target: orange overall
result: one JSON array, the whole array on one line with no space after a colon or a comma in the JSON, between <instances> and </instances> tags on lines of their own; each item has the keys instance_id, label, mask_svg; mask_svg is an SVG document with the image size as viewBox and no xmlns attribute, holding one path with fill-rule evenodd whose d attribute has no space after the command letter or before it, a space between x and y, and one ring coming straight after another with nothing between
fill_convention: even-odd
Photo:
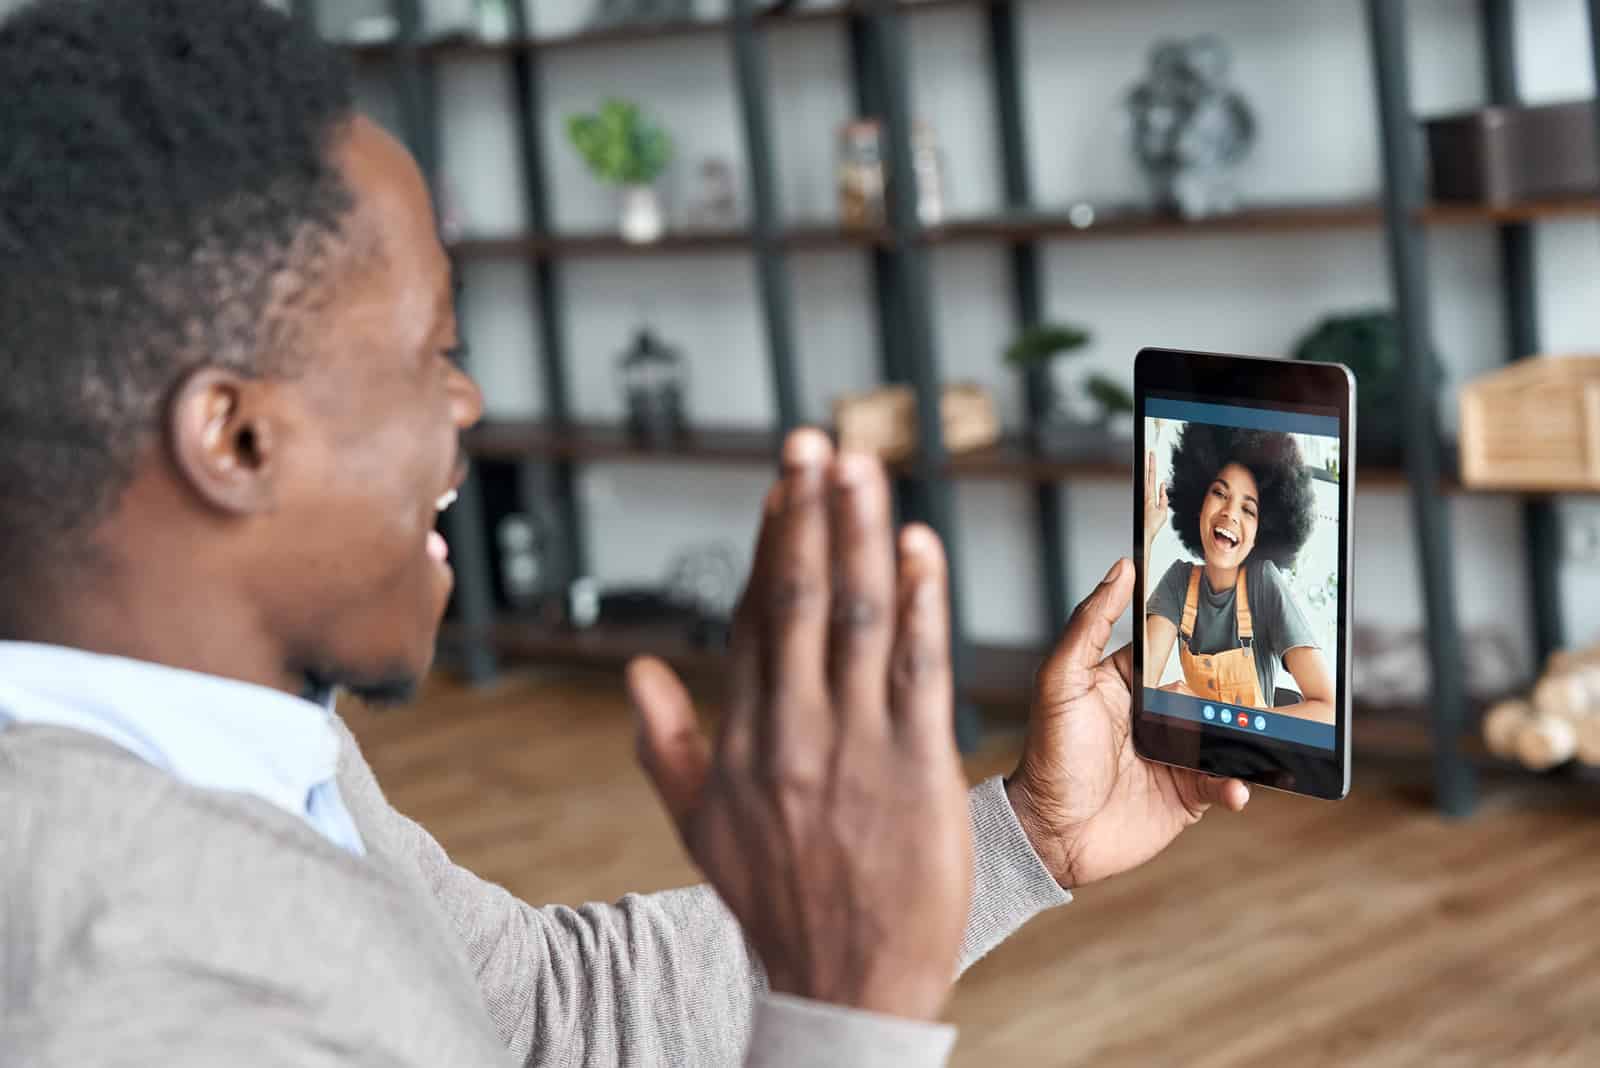
<instances>
[{"instance_id":1,"label":"orange overall","mask_svg":"<svg viewBox=\"0 0 1600 1068\"><path fill-rule=\"evenodd\" d=\"M1195 695L1228 704L1256 708L1265 707L1257 674L1253 646L1253 619L1249 604L1245 569L1239 568L1235 598L1236 624L1240 647L1213 654L1195 654L1190 649L1197 619L1203 567L1192 566L1180 631L1179 659L1187 686Z\"/></svg>"}]
</instances>

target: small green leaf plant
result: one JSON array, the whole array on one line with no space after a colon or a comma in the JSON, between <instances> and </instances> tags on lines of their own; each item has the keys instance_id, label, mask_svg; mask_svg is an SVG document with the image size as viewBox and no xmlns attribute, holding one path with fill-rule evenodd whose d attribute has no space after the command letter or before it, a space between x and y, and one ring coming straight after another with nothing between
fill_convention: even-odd
<instances>
[{"instance_id":1,"label":"small green leaf plant","mask_svg":"<svg viewBox=\"0 0 1600 1068\"><path fill-rule=\"evenodd\" d=\"M1096 374L1089 379L1085 385L1087 395L1100 406L1102 419L1110 419L1120 415L1131 414L1134 410L1134 397L1122 384L1108 376L1101 374Z\"/></svg>"},{"instance_id":2,"label":"small green leaf plant","mask_svg":"<svg viewBox=\"0 0 1600 1068\"><path fill-rule=\"evenodd\" d=\"M1028 329L1005 351L1004 360L1012 368L1024 371L1034 367L1043 366L1058 355L1082 348L1090 342L1091 336L1087 329L1071 324L1042 324Z\"/></svg>"},{"instance_id":3,"label":"small green leaf plant","mask_svg":"<svg viewBox=\"0 0 1600 1068\"><path fill-rule=\"evenodd\" d=\"M1054 359L1086 347L1092 339L1091 333L1084 327L1068 323L1049 323L1031 327L1005 350L1004 362L1015 370L1024 371L1047 367ZM1106 375L1095 374L1082 385L1085 395L1098 407L1101 424L1134 411L1133 397L1120 383ZM1049 407L1059 408L1060 400L1053 385L1046 382L1044 387L1050 391Z\"/></svg>"},{"instance_id":4,"label":"small green leaf plant","mask_svg":"<svg viewBox=\"0 0 1600 1068\"><path fill-rule=\"evenodd\" d=\"M672 159L673 149L670 137L660 126L644 116L638 104L624 99L607 99L595 113L574 115L568 118L567 129L570 140L595 177L603 182L617 186L648 185L660 177Z\"/></svg>"}]
</instances>

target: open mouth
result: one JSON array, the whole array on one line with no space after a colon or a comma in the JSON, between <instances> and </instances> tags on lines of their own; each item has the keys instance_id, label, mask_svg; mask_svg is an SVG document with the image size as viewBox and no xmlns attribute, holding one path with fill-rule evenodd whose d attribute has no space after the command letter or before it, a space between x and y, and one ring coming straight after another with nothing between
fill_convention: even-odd
<instances>
[{"instance_id":1,"label":"open mouth","mask_svg":"<svg viewBox=\"0 0 1600 1068\"><path fill-rule=\"evenodd\" d=\"M1213 532L1213 539L1227 549L1236 549L1240 542L1239 537L1231 531L1221 527L1214 527Z\"/></svg>"},{"instance_id":2,"label":"open mouth","mask_svg":"<svg viewBox=\"0 0 1600 1068\"><path fill-rule=\"evenodd\" d=\"M447 563L449 556L449 544L438 530L429 530L426 548L429 557L441 565ZM436 514L442 514L455 503L459 495L456 489L452 488L439 496L435 502Z\"/></svg>"}]
</instances>

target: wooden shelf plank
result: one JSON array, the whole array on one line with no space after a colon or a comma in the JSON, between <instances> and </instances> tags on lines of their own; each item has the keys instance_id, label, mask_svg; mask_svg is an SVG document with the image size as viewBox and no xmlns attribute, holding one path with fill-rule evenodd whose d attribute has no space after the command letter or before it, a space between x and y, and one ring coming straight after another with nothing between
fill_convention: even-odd
<instances>
[{"instance_id":1,"label":"wooden shelf plank","mask_svg":"<svg viewBox=\"0 0 1600 1068\"><path fill-rule=\"evenodd\" d=\"M1431 225L1502 224L1600 216L1600 196L1585 195L1501 205L1490 204L1435 202L1424 209L1423 220Z\"/></svg>"},{"instance_id":2,"label":"wooden shelf plank","mask_svg":"<svg viewBox=\"0 0 1600 1068\"><path fill-rule=\"evenodd\" d=\"M654 655L685 671L717 671L725 662L725 653L718 649L696 646L681 627L658 624L598 626L582 630L504 617L493 625L490 640L499 653L512 656L600 665L621 665L638 655Z\"/></svg>"},{"instance_id":3,"label":"wooden shelf plank","mask_svg":"<svg viewBox=\"0 0 1600 1068\"><path fill-rule=\"evenodd\" d=\"M1132 478L1131 442L1124 448L1113 446L1098 455L1081 454L1056 456L1033 451L1020 438L1010 435L994 446L953 455L948 458L947 471L957 479L1051 482L1079 479L1102 481L1126 481Z\"/></svg>"},{"instance_id":4,"label":"wooden shelf plank","mask_svg":"<svg viewBox=\"0 0 1600 1068\"><path fill-rule=\"evenodd\" d=\"M498 259L546 256L594 257L615 256L637 257L752 250L753 235L743 227L720 229L686 229L669 231L656 241L644 244L627 242L617 233L610 231L539 236L523 235L473 236L460 238L449 245L452 252L466 259ZM860 248L889 245L888 231L880 229L847 229L831 223L802 223L787 228L778 238L784 247L797 251Z\"/></svg>"},{"instance_id":5,"label":"wooden shelf plank","mask_svg":"<svg viewBox=\"0 0 1600 1068\"><path fill-rule=\"evenodd\" d=\"M621 625L607 624L581 630L503 615L491 627L485 637L501 656L522 660L617 667L640 655L657 656L684 672L719 673L726 667L726 651L694 644L682 626L666 624ZM965 697L979 704L1011 704L1028 702L1034 675L1042 658L1042 651L991 645L974 647L971 677L964 689ZM461 646L472 634L459 622L449 622L440 631L442 646Z\"/></svg>"},{"instance_id":6,"label":"wooden shelf plank","mask_svg":"<svg viewBox=\"0 0 1600 1068\"><path fill-rule=\"evenodd\" d=\"M1050 210L955 219L927 231L928 240L939 242L982 241L1022 241L1047 238L1168 237L1198 236L1210 233L1294 231L1374 227L1381 221L1376 204L1363 201L1260 205L1234 213L1190 221L1139 206L1095 205L1093 221L1083 226L1068 212Z\"/></svg>"},{"instance_id":7,"label":"wooden shelf plank","mask_svg":"<svg viewBox=\"0 0 1600 1068\"><path fill-rule=\"evenodd\" d=\"M741 228L723 229L687 229L667 232L658 240L647 243L630 243L613 231L538 236L512 235L488 237L465 237L450 243L450 251L464 258L475 259L527 257L536 255L587 256L651 256L747 249L751 244L749 232Z\"/></svg>"},{"instance_id":8,"label":"wooden shelf plank","mask_svg":"<svg viewBox=\"0 0 1600 1068\"><path fill-rule=\"evenodd\" d=\"M491 626L487 639L500 655L516 660L619 668L637 655L658 656L682 672L709 675L720 675L726 667L725 651L694 645L681 626L662 624L597 626L583 631L504 616ZM973 646L963 696L979 705L1021 711L1031 703L1034 678L1047 653L1046 648L982 643ZM1427 708L1415 704L1388 708L1357 701L1353 722L1354 745L1358 751L1420 757L1432 751ZM450 622L441 630L440 643L446 647L462 645L470 635L460 623ZM1470 732L1461 742L1471 758L1481 761L1487 757L1478 734Z\"/></svg>"},{"instance_id":9,"label":"wooden shelf plank","mask_svg":"<svg viewBox=\"0 0 1600 1068\"><path fill-rule=\"evenodd\" d=\"M730 32L731 18L719 17L584 28L530 39L492 42L469 39L446 39L422 45L420 51L426 58L442 60L506 56L529 49L545 52L558 52L719 35ZM854 14L865 13L866 5L846 2L835 5L803 8L788 12L756 15L757 26L769 30L842 22ZM947 10L980 9L989 5L993 0L904 0L900 8L909 15ZM344 45L348 53L361 61L376 61L395 57L402 49L392 42Z\"/></svg>"},{"instance_id":10,"label":"wooden shelf plank","mask_svg":"<svg viewBox=\"0 0 1600 1068\"><path fill-rule=\"evenodd\" d=\"M1293 233L1376 228L1382 220L1377 204L1369 202L1329 202L1260 206L1209 219L1186 221L1140 208L1102 211L1093 224L1080 228L1063 212L987 215L954 220L924 232L931 243L1001 242L1117 238L1176 238L1218 235ZM578 256L646 256L750 249L752 235L744 228L671 230L658 241L646 244L627 243L615 232L576 233L535 237L524 235L462 238L452 244L452 250L467 258L500 258L537 255ZM1488 225L1568 218L1600 217L1600 197L1577 197L1513 205L1435 204L1422 211L1422 221L1435 226ZM893 247L892 237L886 229L850 229L833 222L801 222L786 228L779 240L791 250Z\"/></svg>"},{"instance_id":11,"label":"wooden shelf plank","mask_svg":"<svg viewBox=\"0 0 1600 1068\"><path fill-rule=\"evenodd\" d=\"M646 25L628 25L582 29L568 33L537 38L534 46L543 51L560 51L621 44L647 43L651 41L728 33L732 21L725 17L710 19L693 19ZM852 12L851 6L847 4L827 7L807 8L785 13L757 15L756 22L760 28L769 30L842 21Z\"/></svg>"},{"instance_id":12,"label":"wooden shelf plank","mask_svg":"<svg viewBox=\"0 0 1600 1068\"><path fill-rule=\"evenodd\" d=\"M497 459L550 458L655 462L741 464L763 465L775 463L780 443L778 435L768 429L732 427L698 427L678 441L662 445L650 445L636 440L624 426L583 422L562 430L538 420L487 420L466 435L468 451L474 456Z\"/></svg>"},{"instance_id":13,"label":"wooden shelf plank","mask_svg":"<svg viewBox=\"0 0 1600 1068\"><path fill-rule=\"evenodd\" d=\"M501 460L551 459L755 465L774 464L782 440L776 431L757 427L695 426L682 440L660 445L648 445L635 440L622 425L580 421L562 432L541 420L490 419L466 433L467 450L476 457ZM1111 446L1102 455L1055 456L1033 452L1014 435L991 447L951 456L946 469L954 479L1032 483L1079 482L1127 483L1132 477L1132 461L1122 446ZM1385 466L1360 468L1360 489L1401 489L1408 483L1403 469ZM1453 473L1441 481L1441 493L1465 493ZM913 468L912 460L890 464L891 470L902 474Z\"/></svg>"},{"instance_id":14,"label":"wooden shelf plank","mask_svg":"<svg viewBox=\"0 0 1600 1068\"><path fill-rule=\"evenodd\" d=\"M1138 206L1096 206L1094 220L1086 225L1074 222L1070 213L1058 211L982 216L954 220L925 232L931 242L1003 241L1016 242L1041 239L1176 238L1223 234L1277 233L1376 228L1382 222L1381 207L1374 201L1336 201L1255 205L1235 213L1189 221ZM1553 219L1600 216L1600 197L1588 196L1506 205L1435 203L1422 210L1421 221L1428 225L1498 224Z\"/></svg>"},{"instance_id":15,"label":"wooden shelf plank","mask_svg":"<svg viewBox=\"0 0 1600 1068\"><path fill-rule=\"evenodd\" d=\"M781 236L782 243L791 250L893 247L892 234L885 228L855 228L842 226L836 222L806 222L789 225Z\"/></svg>"},{"instance_id":16,"label":"wooden shelf plank","mask_svg":"<svg viewBox=\"0 0 1600 1068\"><path fill-rule=\"evenodd\" d=\"M504 235L500 236L480 236L464 237L448 243L448 249L451 253L466 259L502 259L527 257L548 251L548 242L542 239L521 235Z\"/></svg>"}]
</instances>

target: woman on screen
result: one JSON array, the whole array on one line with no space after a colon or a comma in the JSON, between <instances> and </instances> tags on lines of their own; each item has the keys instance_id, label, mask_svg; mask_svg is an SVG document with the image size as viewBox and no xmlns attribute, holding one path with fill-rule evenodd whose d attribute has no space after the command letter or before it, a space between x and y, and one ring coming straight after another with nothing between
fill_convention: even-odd
<instances>
[{"instance_id":1,"label":"woman on screen","mask_svg":"<svg viewBox=\"0 0 1600 1068\"><path fill-rule=\"evenodd\" d=\"M1145 573L1149 582L1150 549L1170 510L1178 540L1197 562L1176 560L1155 585L1147 601L1145 686L1159 687L1176 644L1183 678L1167 690L1326 723L1334 722L1334 683L1312 627L1281 569L1289 568L1315 526L1312 480L1295 441L1288 433L1183 423L1173 451L1170 485L1158 482L1154 452L1147 457L1145 513ZM1275 699L1280 664L1292 677L1300 696L1280 706Z\"/></svg>"}]
</instances>

